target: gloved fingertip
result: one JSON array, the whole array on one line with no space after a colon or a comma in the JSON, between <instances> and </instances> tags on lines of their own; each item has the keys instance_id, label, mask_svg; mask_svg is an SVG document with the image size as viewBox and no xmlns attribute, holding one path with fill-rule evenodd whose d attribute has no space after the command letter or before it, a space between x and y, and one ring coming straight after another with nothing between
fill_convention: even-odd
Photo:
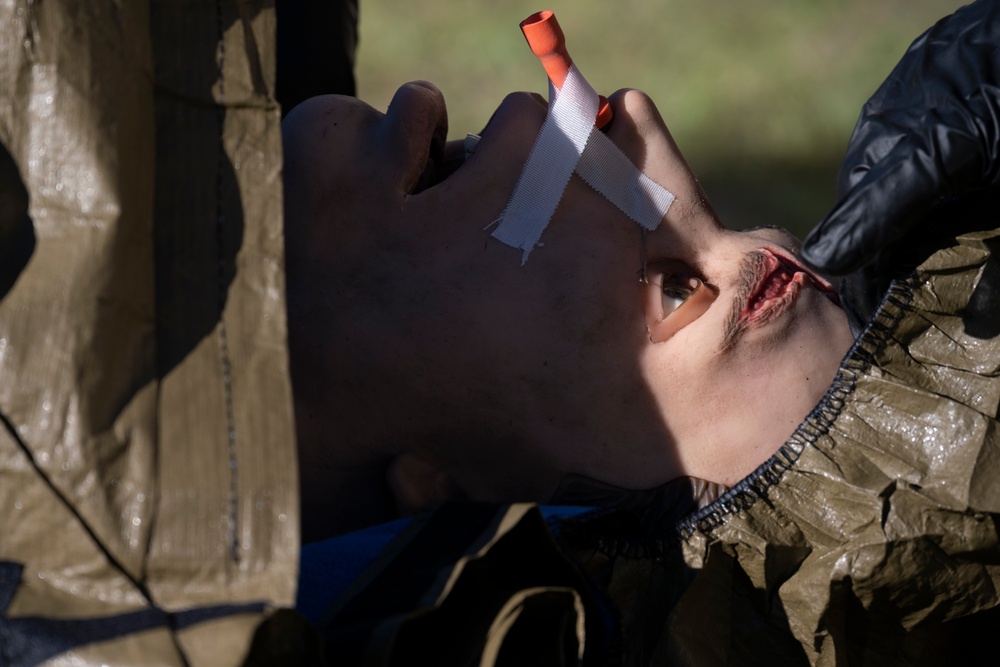
<instances>
[{"instance_id":1,"label":"gloved fingertip","mask_svg":"<svg viewBox=\"0 0 1000 667\"><path fill-rule=\"evenodd\" d=\"M857 269L877 253L883 244L881 240L882 226L871 222L885 219L882 213L886 199L881 193L884 182L870 175L860 183L828 213L826 217L810 232L803 244L802 253L805 260L820 272L832 276L843 276Z\"/></svg>"},{"instance_id":2,"label":"gloved fingertip","mask_svg":"<svg viewBox=\"0 0 1000 667\"><path fill-rule=\"evenodd\" d=\"M842 235L838 234L824 221L813 230L804 240L801 251L802 257L809 265L823 273L833 275L840 275L847 272L842 269L843 260L842 255Z\"/></svg>"}]
</instances>

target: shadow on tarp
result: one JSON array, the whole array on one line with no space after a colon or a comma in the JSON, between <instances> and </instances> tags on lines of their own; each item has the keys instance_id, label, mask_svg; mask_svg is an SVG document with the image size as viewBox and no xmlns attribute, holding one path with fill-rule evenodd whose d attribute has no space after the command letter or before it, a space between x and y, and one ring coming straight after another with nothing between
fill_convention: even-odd
<instances>
[{"instance_id":1,"label":"shadow on tarp","mask_svg":"<svg viewBox=\"0 0 1000 667\"><path fill-rule=\"evenodd\" d=\"M164 34L152 41L157 85L155 111L157 127L154 244L156 275L158 377L163 378L221 323L229 291L236 274L236 258L243 243L244 225L242 194L225 145L226 90L218 85L219 74L216 49L219 28L211 22L160 20L157 11L171 12L176 10L156 5L152 19ZM247 29L252 16L227 16ZM252 76L262 67L255 61L249 64ZM258 89L265 84L255 75L250 78ZM178 42L190 45L184 52L176 48ZM215 95L224 99L216 103Z\"/></svg>"},{"instance_id":2,"label":"shadow on tarp","mask_svg":"<svg viewBox=\"0 0 1000 667\"><path fill-rule=\"evenodd\" d=\"M29 197L25 186L15 162L4 146L0 145L0 301L6 296L27 264L35 249L36 241L33 224L29 214Z\"/></svg>"}]
</instances>

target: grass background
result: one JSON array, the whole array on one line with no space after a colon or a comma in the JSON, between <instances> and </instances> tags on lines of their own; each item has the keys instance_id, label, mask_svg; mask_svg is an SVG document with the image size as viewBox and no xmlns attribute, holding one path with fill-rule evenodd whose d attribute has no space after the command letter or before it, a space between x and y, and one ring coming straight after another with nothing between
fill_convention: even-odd
<instances>
[{"instance_id":1,"label":"grass background","mask_svg":"<svg viewBox=\"0 0 1000 667\"><path fill-rule=\"evenodd\" d=\"M400 82L426 78L441 87L448 102L451 139L481 129L505 94L515 89L547 93L545 74L520 35L519 21L541 8L554 10L566 35L568 50L583 74L599 92L607 94L625 86L642 89L652 96L724 221L732 228L771 223L786 226L801 236L822 218L833 202L836 173L859 110L918 34L965 2L945 0L753 0L549 0L544 4L514 0L360 0L360 38L357 67L358 96L383 111Z\"/></svg>"}]
</instances>

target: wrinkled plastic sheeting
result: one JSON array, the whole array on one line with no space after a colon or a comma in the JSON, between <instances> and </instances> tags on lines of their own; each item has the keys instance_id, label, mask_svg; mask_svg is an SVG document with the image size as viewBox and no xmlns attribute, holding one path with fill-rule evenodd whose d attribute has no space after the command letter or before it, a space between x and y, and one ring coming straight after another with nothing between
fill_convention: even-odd
<instances>
[{"instance_id":1,"label":"wrinkled plastic sheeting","mask_svg":"<svg viewBox=\"0 0 1000 667\"><path fill-rule=\"evenodd\" d=\"M75 644L48 643L85 661L125 664L238 664L265 609L293 603L297 565L298 525L296 462L287 362L283 273L280 120L274 97L274 16L270 2L131 2L6 0L0 3L0 142L7 160L0 170L0 257L18 267L0 297L0 563L11 576L0 580L0 621L9 633L18 620L37 616L55 637L59 620L139 618L149 625L128 636L84 636Z\"/></svg>"},{"instance_id":2,"label":"wrinkled plastic sheeting","mask_svg":"<svg viewBox=\"0 0 1000 667\"><path fill-rule=\"evenodd\" d=\"M843 362L826 396L771 459L712 503L677 523L675 535L636 534L592 520L560 534L565 545L601 585L618 612L622 665L909 665L976 664L995 651L995 632L1000 622L1000 421L1000 311L994 297L1000 288L1000 232L969 234L933 256L906 281L893 284L883 304Z\"/></svg>"},{"instance_id":3,"label":"wrinkled plastic sheeting","mask_svg":"<svg viewBox=\"0 0 1000 667\"><path fill-rule=\"evenodd\" d=\"M963 630L1000 603L1000 544L996 530L1000 511L1000 434L998 430L1000 347L1000 308L975 308L975 292L990 289L1000 234L962 236L958 245L936 253L907 283L896 285L845 362L828 397L785 446L750 482L719 502L682 544L685 561L699 572L671 615L667 642L657 648L678 664L757 664L764 658L790 664L941 664L958 658L955 651L994 646L993 633Z\"/></svg>"}]
</instances>

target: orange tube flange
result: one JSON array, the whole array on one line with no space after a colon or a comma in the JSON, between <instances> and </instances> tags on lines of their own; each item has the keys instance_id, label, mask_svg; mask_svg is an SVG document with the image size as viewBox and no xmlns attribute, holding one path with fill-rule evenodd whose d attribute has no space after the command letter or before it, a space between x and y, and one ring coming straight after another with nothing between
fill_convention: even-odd
<instances>
[{"instance_id":1,"label":"orange tube flange","mask_svg":"<svg viewBox=\"0 0 1000 667\"><path fill-rule=\"evenodd\" d=\"M545 10L533 14L519 24L521 29L533 53L538 57L548 76L557 89L561 90L573 61L566 50L564 34L553 12ZM595 127L602 128L612 119L613 113L607 98L600 96L599 109L595 123Z\"/></svg>"}]
</instances>

